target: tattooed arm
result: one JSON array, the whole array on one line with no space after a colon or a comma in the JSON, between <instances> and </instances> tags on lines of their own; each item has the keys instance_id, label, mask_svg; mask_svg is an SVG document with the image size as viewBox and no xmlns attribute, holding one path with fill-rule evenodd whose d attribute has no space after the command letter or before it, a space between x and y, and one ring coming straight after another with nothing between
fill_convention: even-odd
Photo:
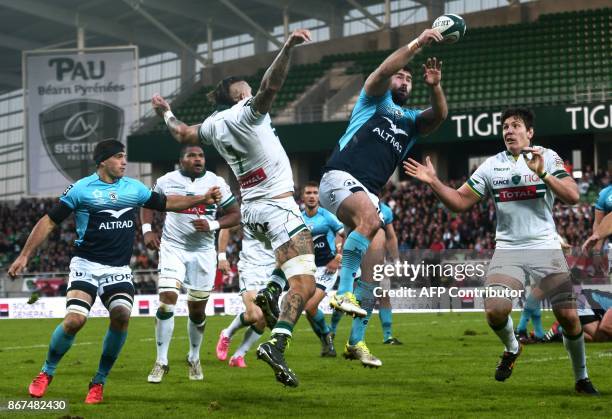
<instances>
[{"instance_id":1,"label":"tattooed arm","mask_svg":"<svg viewBox=\"0 0 612 419\"><path fill-rule=\"evenodd\" d=\"M172 112L168 103L163 97L156 93L152 98L152 105L157 115L164 119L172 136L181 144L188 144L197 145L201 142L198 134L201 124L189 126L176 118Z\"/></svg>"},{"instance_id":2,"label":"tattooed arm","mask_svg":"<svg viewBox=\"0 0 612 419\"><path fill-rule=\"evenodd\" d=\"M264 75L258 93L254 96L252 107L258 112L263 115L269 112L276 95L281 88L287 76L291 54L293 47L305 42L310 41L311 37L309 31L305 29L298 29L292 33L283 46L275 59Z\"/></svg>"}]
</instances>

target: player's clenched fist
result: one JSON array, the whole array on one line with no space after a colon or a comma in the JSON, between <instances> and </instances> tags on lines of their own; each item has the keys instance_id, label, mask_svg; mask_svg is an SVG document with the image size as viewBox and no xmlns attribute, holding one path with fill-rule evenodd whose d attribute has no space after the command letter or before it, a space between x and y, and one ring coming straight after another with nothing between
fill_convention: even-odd
<instances>
[{"instance_id":1,"label":"player's clenched fist","mask_svg":"<svg viewBox=\"0 0 612 419\"><path fill-rule=\"evenodd\" d=\"M159 238L157 234L151 231L150 231L146 233L145 233L143 239L144 237L144 242L146 247L151 250L159 250L160 248L160 242Z\"/></svg>"},{"instance_id":2,"label":"player's clenched fist","mask_svg":"<svg viewBox=\"0 0 612 419\"><path fill-rule=\"evenodd\" d=\"M221 190L218 186L214 186L209 189L204 196L205 200L204 204L213 204L217 203L221 200L222 194Z\"/></svg>"},{"instance_id":3,"label":"player's clenched fist","mask_svg":"<svg viewBox=\"0 0 612 419\"><path fill-rule=\"evenodd\" d=\"M8 271L8 275L13 279L23 271L26 267L28 262L28 258L25 256L21 255L13 262Z\"/></svg>"},{"instance_id":4,"label":"player's clenched fist","mask_svg":"<svg viewBox=\"0 0 612 419\"><path fill-rule=\"evenodd\" d=\"M163 117L164 113L165 112L171 109L168 103L162 96L158 94L154 94L151 101L153 107L155 111L158 116Z\"/></svg>"},{"instance_id":5,"label":"player's clenched fist","mask_svg":"<svg viewBox=\"0 0 612 419\"><path fill-rule=\"evenodd\" d=\"M303 43L311 41L311 34L309 30L305 29L297 29L290 35L286 42L287 47L292 47Z\"/></svg>"},{"instance_id":6,"label":"player's clenched fist","mask_svg":"<svg viewBox=\"0 0 612 419\"><path fill-rule=\"evenodd\" d=\"M196 219L191 221L191 222L197 232L207 232L211 231L210 226L207 220L205 219Z\"/></svg>"}]
</instances>

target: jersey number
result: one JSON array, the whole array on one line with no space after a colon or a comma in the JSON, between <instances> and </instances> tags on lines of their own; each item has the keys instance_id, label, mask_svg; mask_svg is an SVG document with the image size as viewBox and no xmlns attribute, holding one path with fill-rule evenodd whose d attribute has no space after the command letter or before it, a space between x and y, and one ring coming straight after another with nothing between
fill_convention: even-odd
<instances>
[{"instance_id":1,"label":"jersey number","mask_svg":"<svg viewBox=\"0 0 612 419\"><path fill-rule=\"evenodd\" d=\"M225 148L228 154L232 155L235 159L239 167L239 172L242 173L244 172L242 156L230 145L226 145Z\"/></svg>"}]
</instances>

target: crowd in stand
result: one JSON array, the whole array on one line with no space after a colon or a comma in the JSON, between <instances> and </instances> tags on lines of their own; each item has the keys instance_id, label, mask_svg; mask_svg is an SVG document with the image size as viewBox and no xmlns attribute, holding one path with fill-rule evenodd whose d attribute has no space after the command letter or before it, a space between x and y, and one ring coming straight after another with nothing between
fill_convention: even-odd
<instances>
[{"instance_id":1,"label":"crowd in stand","mask_svg":"<svg viewBox=\"0 0 612 419\"><path fill-rule=\"evenodd\" d=\"M397 234L400 250L421 249L443 250L448 249L472 249L475 253L494 248L496 216L492 200L484 200L464 213L454 213L447 210L424 184L411 181L403 181L395 184L389 184L382 196L382 201L388 203L394 213L394 226ZM6 270L20 251L35 223L56 201L52 199L34 199L28 198L15 203L0 203L0 269ZM568 206L556 201L553 212L559 234L572 246L580 246L591 232L593 220L593 204L599 190L609 184L610 177L607 172L596 176L587 168L578 183L583 201L579 205ZM72 244L76 238L73 216L69 218L50 237L31 260L28 268L29 272L66 272L70 261ZM135 276L140 292L155 293L155 271L157 267L157 252L146 248L143 241L140 225L138 225L131 265L133 269L151 272ZM236 265L241 241L241 229L236 227L232 233L226 252L232 268L230 274L223 275L219 272L215 286L218 291L237 291L238 282ZM159 214L153 224L154 230L161 233L164 214ZM464 183L465 178L449 182L456 189Z\"/></svg>"}]
</instances>

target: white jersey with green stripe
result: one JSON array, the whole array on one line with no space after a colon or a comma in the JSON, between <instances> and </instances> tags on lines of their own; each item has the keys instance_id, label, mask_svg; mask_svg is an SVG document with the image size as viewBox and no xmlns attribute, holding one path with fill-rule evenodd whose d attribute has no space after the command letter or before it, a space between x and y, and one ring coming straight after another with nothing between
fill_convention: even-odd
<instances>
[{"instance_id":1,"label":"white jersey with green stripe","mask_svg":"<svg viewBox=\"0 0 612 419\"><path fill-rule=\"evenodd\" d=\"M212 187L217 186L221 189L222 197L220 203L212 205L200 205L190 208L179 213L170 212L166 214L162 236L162 242L181 249L191 251L215 248L215 232L198 232L192 224L193 220L201 218L211 221L216 220L218 207L225 207L234 204L236 200L224 179L207 170L201 177L193 179L182 174L180 170L175 170L158 178L153 190L164 195L177 195L188 196L205 194Z\"/></svg>"},{"instance_id":2,"label":"white jersey with green stripe","mask_svg":"<svg viewBox=\"0 0 612 419\"><path fill-rule=\"evenodd\" d=\"M560 249L552 211L555 197L553 193L539 177L528 167L522 153L516 160L509 152L503 151L489 158L476 170L468 180L467 184L474 193L483 198L490 194L494 199L497 220L496 239L496 248L541 248ZM541 148L544 159L545 169L549 175L561 178L569 176L565 170L561 159L554 150Z\"/></svg>"},{"instance_id":3,"label":"white jersey with green stripe","mask_svg":"<svg viewBox=\"0 0 612 419\"><path fill-rule=\"evenodd\" d=\"M269 114L261 114L251 107L252 97L239 102L231 108L213 113L202 124L199 131L199 136L202 143L214 146L219 153L227 162L236 176L241 189L242 200L246 202L262 198L273 198L284 193L294 191L293 175L288 157L272 126Z\"/></svg>"}]
</instances>

